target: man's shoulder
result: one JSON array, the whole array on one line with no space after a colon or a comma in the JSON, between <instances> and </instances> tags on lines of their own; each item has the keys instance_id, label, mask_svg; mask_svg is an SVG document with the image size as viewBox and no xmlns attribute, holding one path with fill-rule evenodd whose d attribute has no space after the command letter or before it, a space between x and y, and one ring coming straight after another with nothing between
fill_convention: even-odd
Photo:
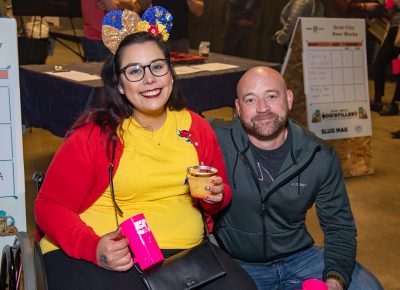
<instances>
[{"instance_id":1,"label":"man's shoulder","mask_svg":"<svg viewBox=\"0 0 400 290\"><path fill-rule=\"evenodd\" d=\"M233 128L234 122L235 124L235 119L231 120L227 120L215 118L207 118L207 120L211 125L213 128L220 129L229 129Z\"/></svg>"},{"instance_id":2,"label":"man's shoulder","mask_svg":"<svg viewBox=\"0 0 400 290\"><path fill-rule=\"evenodd\" d=\"M319 146L322 151L331 151L333 150L333 146L331 145L326 141L315 135L315 133L310 130L299 123L296 120L290 119L290 124L291 128L295 135L295 138L300 138L304 141L315 143L315 145Z\"/></svg>"},{"instance_id":3,"label":"man's shoulder","mask_svg":"<svg viewBox=\"0 0 400 290\"><path fill-rule=\"evenodd\" d=\"M234 120L228 120L220 119L208 118L207 120L218 136L221 135L228 134L234 126L234 125L236 121Z\"/></svg>"}]
</instances>

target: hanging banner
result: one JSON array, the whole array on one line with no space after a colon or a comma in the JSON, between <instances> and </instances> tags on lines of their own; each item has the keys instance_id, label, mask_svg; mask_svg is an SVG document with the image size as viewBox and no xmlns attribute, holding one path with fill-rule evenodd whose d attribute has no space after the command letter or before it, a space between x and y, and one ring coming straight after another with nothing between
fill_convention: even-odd
<instances>
[{"instance_id":1,"label":"hanging banner","mask_svg":"<svg viewBox=\"0 0 400 290\"><path fill-rule=\"evenodd\" d=\"M16 20L11 18L0 18L0 141L0 248L0 252L5 245L13 243L17 229L20 231L26 231L25 189L24 178L22 139L21 109L20 102L19 77Z\"/></svg>"},{"instance_id":2,"label":"hanging banner","mask_svg":"<svg viewBox=\"0 0 400 290\"><path fill-rule=\"evenodd\" d=\"M307 116L308 128L321 138L326 140L370 136L372 132L368 84L366 52L365 20L361 19L309 18L301 18L303 49L303 59L304 85L307 104Z\"/></svg>"}]
</instances>

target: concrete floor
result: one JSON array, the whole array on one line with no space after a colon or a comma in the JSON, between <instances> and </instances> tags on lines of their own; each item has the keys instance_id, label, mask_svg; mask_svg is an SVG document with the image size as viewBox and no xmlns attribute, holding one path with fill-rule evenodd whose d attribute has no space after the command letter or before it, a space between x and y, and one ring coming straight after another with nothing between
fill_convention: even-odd
<instances>
[{"instance_id":1,"label":"concrete floor","mask_svg":"<svg viewBox=\"0 0 400 290\"><path fill-rule=\"evenodd\" d=\"M375 274L386 290L400 290L400 283L398 277L400 270L400 235L399 231L400 225L400 188L399 184L400 172L400 139L394 139L390 138L390 132L400 129L400 115L388 117L382 117L373 112L372 117L373 132L372 141L372 152L375 174L366 176L347 178L346 183L358 229L358 243L357 260ZM35 196L35 189L32 179L33 171L45 171L55 152L63 140L42 129L28 129L23 138L26 187L26 194L28 230L33 237L34 223L32 209ZM79 58L64 48L56 46L55 55L48 58L47 63L60 64L71 62L80 62ZM308 215L308 226L318 244L323 244L323 238L313 208ZM206 112L205 116L214 116L222 118L231 118L231 109L223 108L223 109ZM387 86L387 92L383 102L389 102L393 94L394 85L390 82ZM73 183L73 174L69 175L66 174L66 178L70 178Z\"/></svg>"}]
</instances>

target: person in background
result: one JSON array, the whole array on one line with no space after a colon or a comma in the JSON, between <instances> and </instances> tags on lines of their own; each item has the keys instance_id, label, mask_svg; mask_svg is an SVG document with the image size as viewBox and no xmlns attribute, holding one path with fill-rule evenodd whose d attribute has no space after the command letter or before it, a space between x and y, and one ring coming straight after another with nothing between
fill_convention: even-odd
<instances>
[{"instance_id":1,"label":"person in background","mask_svg":"<svg viewBox=\"0 0 400 290\"><path fill-rule=\"evenodd\" d=\"M189 53L189 12L193 14L198 17L202 15L204 11L204 0L152 0L152 4L155 5L164 7L174 15L174 28L168 41L170 51L174 52L178 52Z\"/></svg>"},{"instance_id":2,"label":"person in background","mask_svg":"<svg viewBox=\"0 0 400 290\"><path fill-rule=\"evenodd\" d=\"M7 15L6 11L7 12L5 4L5 1L4 0L0 0L0 16L5 16Z\"/></svg>"},{"instance_id":3,"label":"person in background","mask_svg":"<svg viewBox=\"0 0 400 290\"><path fill-rule=\"evenodd\" d=\"M389 116L396 115L400 112L396 102L400 100L400 74L395 75L396 83L395 90L391 102L388 106L383 107L382 100L385 90L386 68L391 65L392 60L398 58L400 51L400 47L396 47L394 44L399 27L400 21L400 1L396 1L389 11L389 29L381 45L374 62L373 67L374 91L374 100L371 104L371 110L378 112L382 116Z\"/></svg>"},{"instance_id":4,"label":"person in background","mask_svg":"<svg viewBox=\"0 0 400 290\"><path fill-rule=\"evenodd\" d=\"M361 18L367 20L377 17L378 18L382 17L383 12L382 5L376 1L348 0L322 0L325 6L325 17L342 18ZM368 75L372 75L372 65L376 50L377 44L377 40L367 29L366 42L367 55Z\"/></svg>"},{"instance_id":5,"label":"person in background","mask_svg":"<svg viewBox=\"0 0 400 290\"><path fill-rule=\"evenodd\" d=\"M63 144L58 150L47 171L46 176L35 203L35 216L38 227L42 232L37 234L42 249L49 289L66 290L147 289L140 279L140 274L134 267L127 239L120 235L119 224L132 216L143 213L165 257L197 245L203 240L204 226L200 206L204 212L209 230L213 230L213 216L227 206L231 199L231 191L228 184L223 159L213 130L203 118L185 108L183 98L176 88L176 76L169 60L169 54L165 41L168 37L172 15L160 7L154 7L144 13L149 16L142 21L133 11L113 11L105 15L103 40L113 54L104 64L101 75L104 84L105 100L102 105L83 114L71 128ZM209 195L202 199L192 198L185 180L187 167L201 164L217 168L219 176L213 177ZM215 283L226 281L225 277L218 279ZM157 25L155 20L160 20L162 25Z\"/></svg>"},{"instance_id":6,"label":"person in background","mask_svg":"<svg viewBox=\"0 0 400 290\"><path fill-rule=\"evenodd\" d=\"M328 7L326 7L325 12L325 17L340 18L365 18L370 13L376 10L379 6L378 2L361 1L347 0L331 0L325 3L329 3Z\"/></svg>"},{"instance_id":7,"label":"person in background","mask_svg":"<svg viewBox=\"0 0 400 290\"><path fill-rule=\"evenodd\" d=\"M356 228L344 182L343 175L337 155L332 147L289 117L294 98L292 91L288 90L282 76L275 70L265 67L256 67L246 72L239 81L237 88L236 111L238 118L228 123L211 120L223 154L233 195L231 204L216 217L214 234L222 249L226 250L253 278L260 290L277 289L293 290L302 288L302 281L310 278L325 280L330 290L353 289L351 290L383 289L374 276L359 264L355 262L356 250ZM317 247L306 227L306 212L315 204L320 224L324 234L324 248Z\"/></svg>"},{"instance_id":8,"label":"person in background","mask_svg":"<svg viewBox=\"0 0 400 290\"><path fill-rule=\"evenodd\" d=\"M89 62L99 62L104 61L111 55L109 50L104 45L101 37L101 33L102 25L101 27L102 20L106 13L109 11L117 9L128 9L138 13L146 9L152 0L81 0L81 4L83 23L83 37L82 44L84 52L85 60Z\"/></svg>"},{"instance_id":9,"label":"person in background","mask_svg":"<svg viewBox=\"0 0 400 290\"><path fill-rule=\"evenodd\" d=\"M222 52L225 54L243 57L246 56L247 49L249 40L251 36L251 30L255 24L257 8L258 10L261 5L261 0L227 0L228 6L226 18L227 24L223 38L223 45Z\"/></svg>"},{"instance_id":10,"label":"person in background","mask_svg":"<svg viewBox=\"0 0 400 290\"><path fill-rule=\"evenodd\" d=\"M322 3L318 0L291 0L286 4L281 13L280 19L282 26L282 28L276 32L273 38L279 44L283 46L287 46L288 45L295 28L298 17L322 17L324 14L324 7Z\"/></svg>"},{"instance_id":11,"label":"person in background","mask_svg":"<svg viewBox=\"0 0 400 290\"><path fill-rule=\"evenodd\" d=\"M399 130L392 132L391 131L392 138L396 139L400 139L400 128Z\"/></svg>"}]
</instances>

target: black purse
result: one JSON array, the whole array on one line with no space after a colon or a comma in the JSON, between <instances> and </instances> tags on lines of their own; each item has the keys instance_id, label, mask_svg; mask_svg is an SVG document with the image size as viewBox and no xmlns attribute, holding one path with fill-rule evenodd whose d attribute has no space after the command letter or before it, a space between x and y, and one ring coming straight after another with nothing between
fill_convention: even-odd
<instances>
[{"instance_id":1,"label":"black purse","mask_svg":"<svg viewBox=\"0 0 400 290\"><path fill-rule=\"evenodd\" d=\"M194 289L215 290L257 290L257 286L247 272L240 267L240 265L221 249L210 241L210 236L203 212L202 212L205 231L205 236L202 242L198 245L194 247L183 251L164 260L163 263L141 273L141 278L148 290L190 290Z\"/></svg>"},{"instance_id":2,"label":"black purse","mask_svg":"<svg viewBox=\"0 0 400 290\"><path fill-rule=\"evenodd\" d=\"M205 285L227 274L226 273L219 258L213 248L210 241L206 238L202 243L192 248L188 249L168 258L160 265L153 268L149 271L142 272L141 277L144 283L148 289L153 290L161 289L166 290L174 290L183 289L187 290L200 288Z\"/></svg>"}]
</instances>

